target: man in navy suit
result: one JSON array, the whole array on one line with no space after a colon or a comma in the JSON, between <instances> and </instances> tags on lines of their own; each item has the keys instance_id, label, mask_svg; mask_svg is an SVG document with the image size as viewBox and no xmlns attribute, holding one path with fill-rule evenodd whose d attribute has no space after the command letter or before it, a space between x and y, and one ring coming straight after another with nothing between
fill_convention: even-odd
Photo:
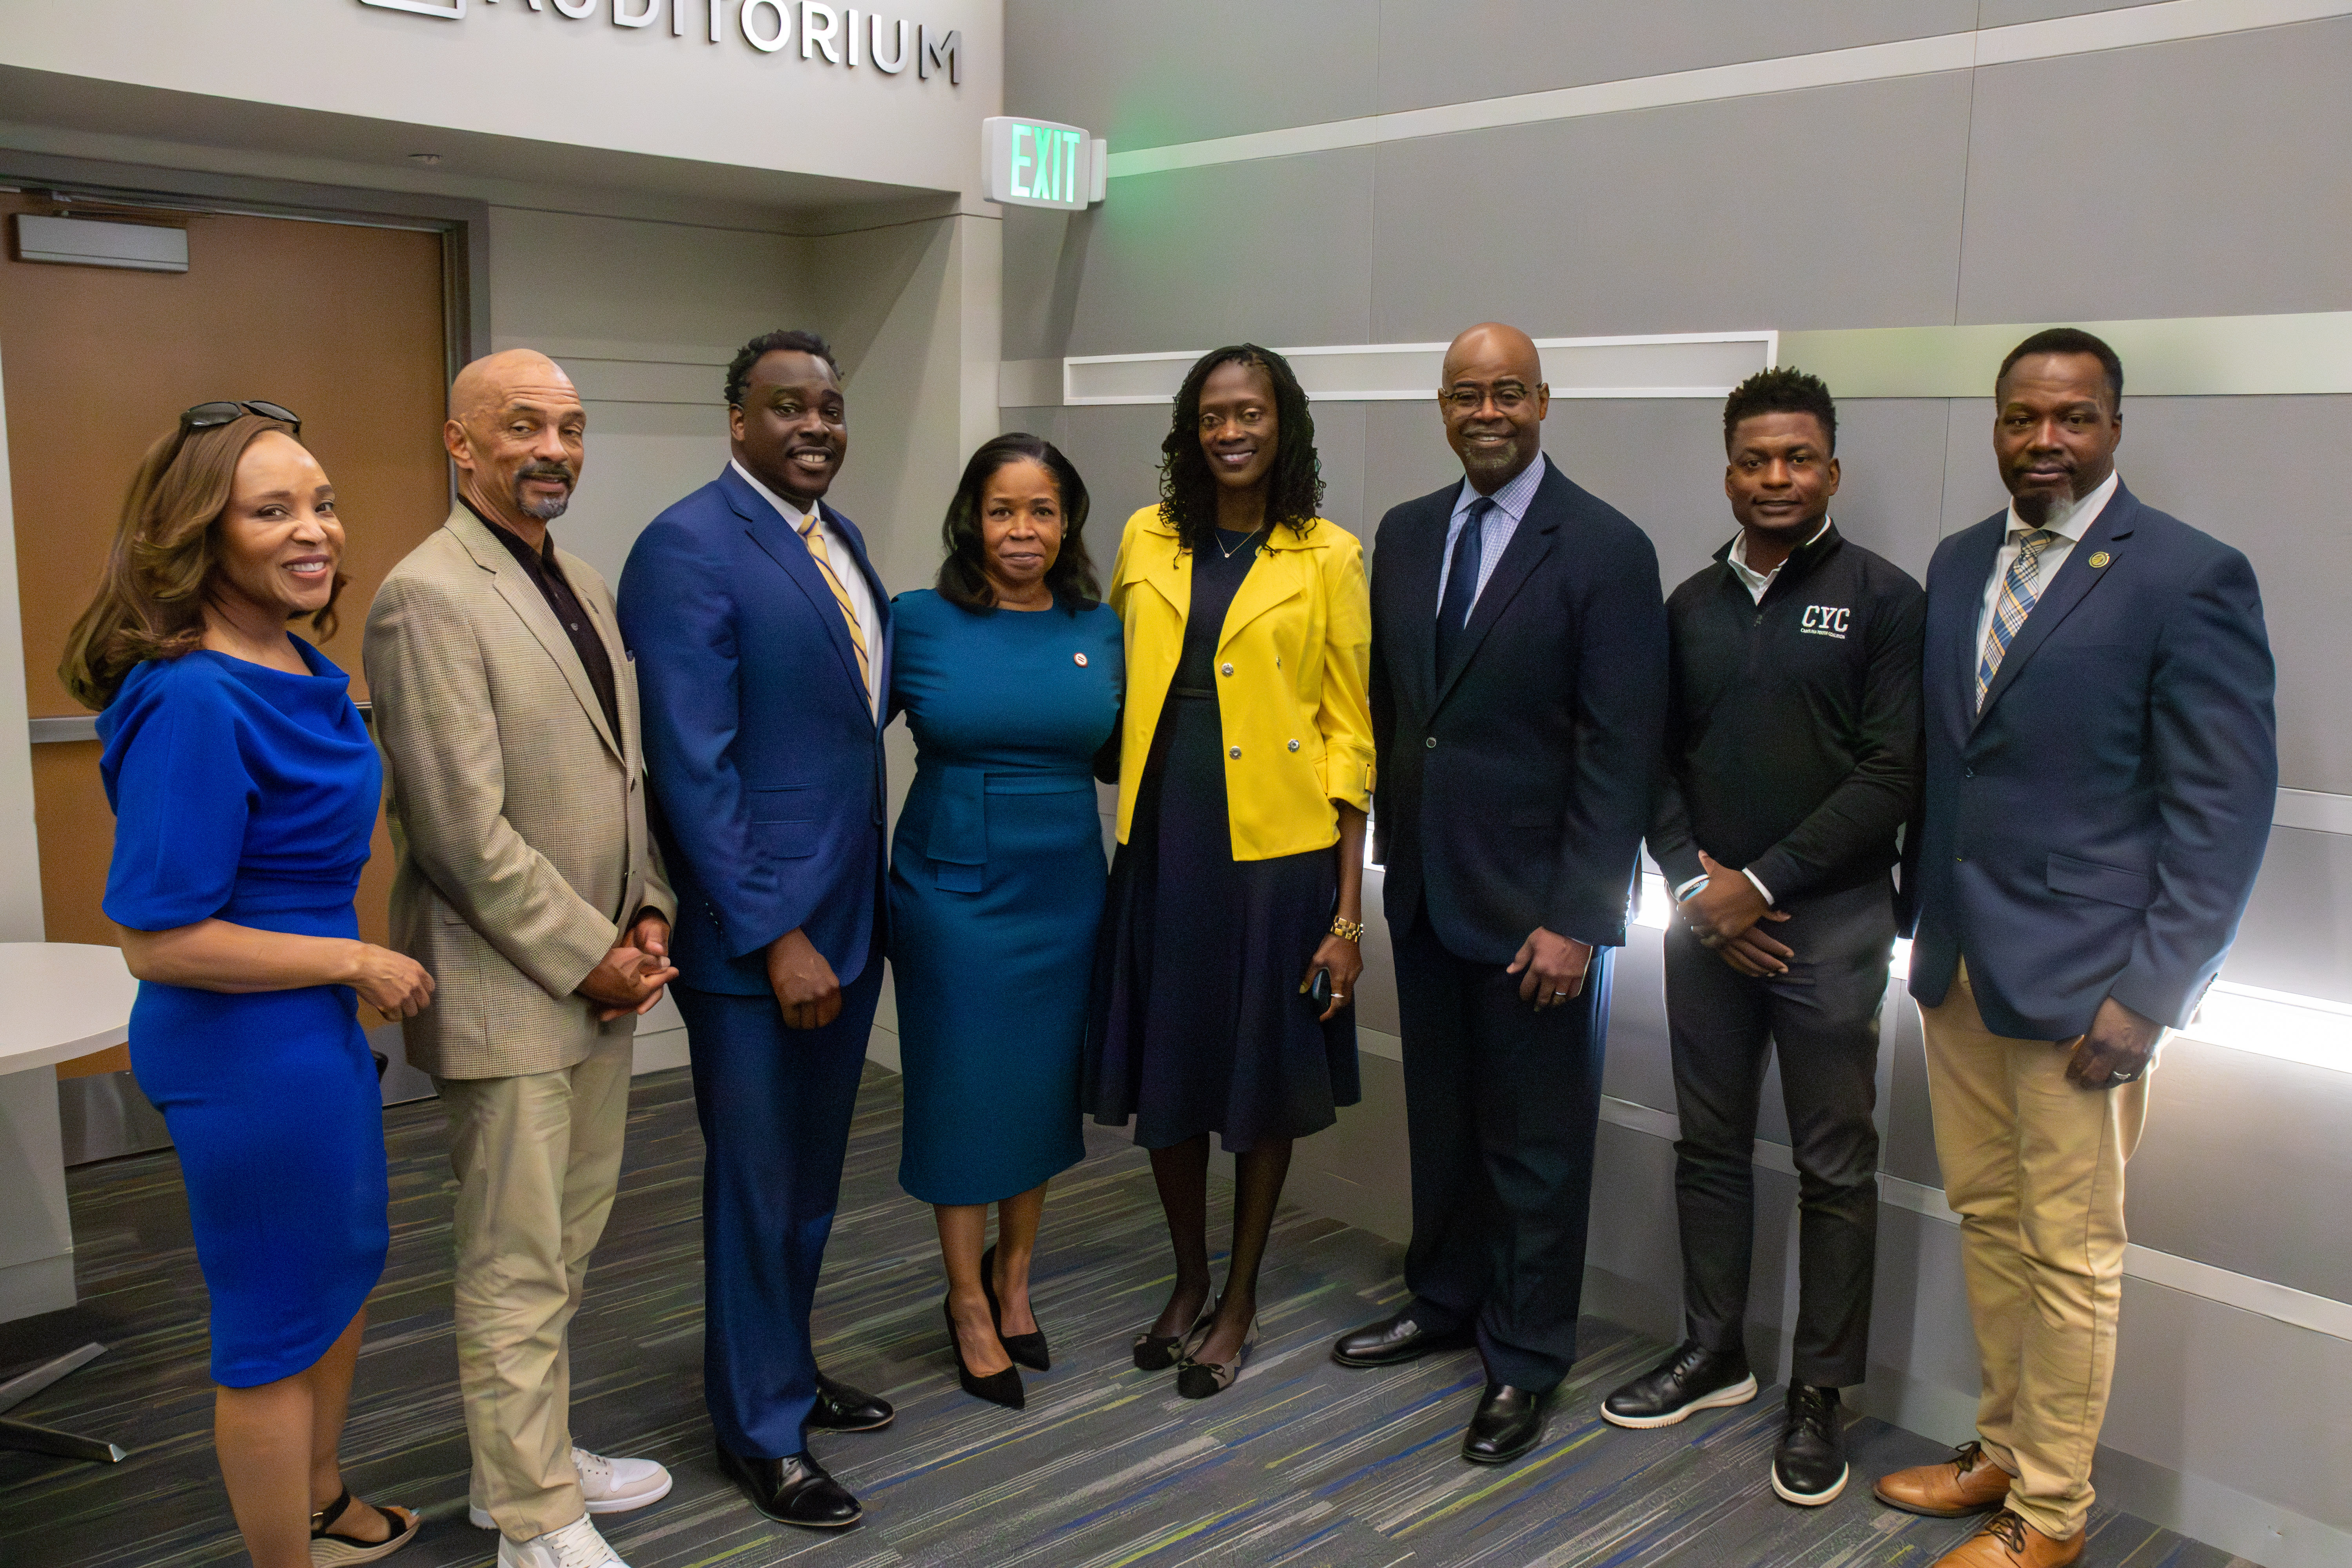
<instances>
[{"instance_id":1,"label":"man in navy suit","mask_svg":"<svg viewBox=\"0 0 2352 1568\"><path fill-rule=\"evenodd\" d=\"M814 333L779 331L747 343L727 373L732 460L716 479L663 512L635 542L623 577L618 616L638 672L657 836L674 876L680 911L672 946L677 1001L688 1028L698 1116L705 1141L706 1390L723 1468L772 1519L820 1529L855 1524L861 1509L808 1452L807 1429L863 1430L888 1423L891 1406L819 1373L808 1335L812 1299L835 1212L852 1110L881 984L885 798L879 719L888 681L889 605L854 524L822 501L846 453L845 406L832 351Z\"/></svg>"},{"instance_id":2,"label":"man in navy suit","mask_svg":"<svg viewBox=\"0 0 2352 1568\"><path fill-rule=\"evenodd\" d=\"M1609 995L1610 950L1622 944L1666 706L1667 629L1654 550L1640 529L1544 459L1538 437L1549 403L1536 345L1519 330L1491 323L1467 330L1448 349L1437 403L1464 477L1390 511L1380 525L1371 576L1373 648L1370 696L1379 760L1375 825L1401 1005L1414 1215L1402 1310L1339 1338L1332 1353L1345 1366L1384 1366L1475 1339L1487 1383L1463 1441L1466 1459L1504 1464L1539 1443L1546 1403L1574 1361Z\"/></svg>"},{"instance_id":3,"label":"man in navy suit","mask_svg":"<svg viewBox=\"0 0 2352 1568\"><path fill-rule=\"evenodd\" d=\"M2188 1024L2231 945L2262 858L2276 795L2274 676L2254 574L2241 552L2140 502L2115 472L2124 370L2113 349L2089 333L2053 328L2012 350L1997 377L1994 444L2011 508L1941 542L1927 579L1924 822L1915 840L1919 904L1909 988L1922 1009L1937 1143L1949 1205L1961 1215L1965 1270L1982 1376L1977 1436L1946 1462L1887 1475L1874 1489L1882 1502L1932 1516L1993 1515L1937 1568L2050 1568L2081 1557L2093 1458L2111 1383L2125 1242L2122 1173L2145 1122L2147 1070L2163 1031Z\"/></svg>"}]
</instances>

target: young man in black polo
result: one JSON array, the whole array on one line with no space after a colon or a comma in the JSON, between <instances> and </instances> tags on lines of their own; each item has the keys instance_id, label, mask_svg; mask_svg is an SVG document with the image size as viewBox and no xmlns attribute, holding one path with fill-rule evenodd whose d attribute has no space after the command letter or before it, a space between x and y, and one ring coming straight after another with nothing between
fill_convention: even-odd
<instances>
[{"instance_id":1,"label":"young man in black polo","mask_svg":"<svg viewBox=\"0 0 2352 1568\"><path fill-rule=\"evenodd\" d=\"M1616 1426L1653 1428L1756 1397L1744 1338L1753 1223L1751 1154L1768 1052L1777 1047L1801 1192L1801 1293L1784 1428L1772 1462L1773 1489L1790 1503L1822 1505L1839 1496L1847 1478L1839 1389L1864 1382L1874 1266L1878 1142L1873 1121L1880 1007L1899 921L1892 872L1920 782L1922 588L1902 570L1838 534L1828 515L1839 482L1833 401L1819 379L1785 367L1750 376L1726 404L1727 493L1741 531L1669 597L1672 679L1664 775L1648 843L1677 900L1665 944L1665 982L1680 1130L1676 1182L1688 1339L1661 1365L1605 1398L1601 1414Z\"/></svg>"}]
</instances>

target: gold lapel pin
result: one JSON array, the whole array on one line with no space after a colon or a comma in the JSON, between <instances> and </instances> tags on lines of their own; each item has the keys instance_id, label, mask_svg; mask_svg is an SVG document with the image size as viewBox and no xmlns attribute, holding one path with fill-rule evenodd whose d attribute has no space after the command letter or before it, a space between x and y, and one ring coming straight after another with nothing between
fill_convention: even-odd
<instances>
[{"instance_id":1,"label":"gold lapel pin","mask_svg":"<svg viewBox=\"0 0 2352 1568\"><path fill-rule=\"evenodd\" d=\"M2091 568L2095 569L2103 568L2111 562L2112 556L2108 552L2101 551L2093 554L2089 559L2088 563Z\"/></svg>"},{"instance_id":2,"label":"gold lapel pin","mask_svg":"<svg viewBox=\"0 0 2352 1568\"><path fill-rule=\"evenodd\" d=\"M1079 667L1087 667L1088 663L1087 656L1081 651L1073 655L1075 662Z\"/></svg>"}]
</instances>

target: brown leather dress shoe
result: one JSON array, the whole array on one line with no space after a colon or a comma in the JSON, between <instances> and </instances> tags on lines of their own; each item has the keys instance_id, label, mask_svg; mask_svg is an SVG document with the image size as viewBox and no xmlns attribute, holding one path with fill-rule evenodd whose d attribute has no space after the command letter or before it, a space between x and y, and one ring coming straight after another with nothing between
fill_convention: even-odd
<instances>
[{"instance_id":1,"label":"brown leather dress shoe","mask_svg":"<svg viewBox=\"0 0 2352 1568\"><path fill-rule=\"evenodd\" d=\"M1934 1568L2066 1568L2082 1558L2087 1531L2081 1531L2063 1541L2044 1535L2016 1514L2004 1509L1993 1515L1969 1541L1937 1561Z\"/></svg>"},{"instance_id":2,"label":"brown leather dress shoe","mask_svg":"<svg viewBox=\"0 0 2352 1568\"><path fill-rule=\"evenodd\" d=\"M1887 1474L1874 1485L1874 1495L1885 1505L1932 1518L1956 1518L2001 1508L2008 1495L2012 1478L1985 1453L1980 1443L1973 1440L1957 1448L1949 1459L1930 1465L1915 1467Z\"/></svg>"}]
</instances>

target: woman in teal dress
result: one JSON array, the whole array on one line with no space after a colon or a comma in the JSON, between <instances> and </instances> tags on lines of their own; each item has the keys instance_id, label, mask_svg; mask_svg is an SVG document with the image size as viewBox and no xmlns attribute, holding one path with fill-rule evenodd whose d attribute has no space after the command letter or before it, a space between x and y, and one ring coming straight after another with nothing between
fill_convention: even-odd
<instances>
[{"instance_id":1,"label":"woman in teal dress","mask_svg":"<svg viewBox=\"0 0 2352 1568\"><path fill-rule=\"evenodd\" d=\"M891 707L906 715L919 748L918 770L897 826L890 875L891 947L905 1087L901 1186L935 1207L950 1288L944 1309L963 1387L981 1397L1018 1409L1024 1395L1016 1363L1045 1371L1049 1349L1029 1307L1028 1275L1048 1179L1084 1157L1078 1087L1091 968L1108 870L1094 780L1098 755L1114 742L1122 686L1122 626L1102 604L1081 536L1088 505L1083 480L1059 450L1035 436L1012 433L985 443L970 460L943 528L949 552L935 588L895 599ZM990 1204L998 1206L998 1244L983 1250Z\"/></svg>"}]
</instances>

